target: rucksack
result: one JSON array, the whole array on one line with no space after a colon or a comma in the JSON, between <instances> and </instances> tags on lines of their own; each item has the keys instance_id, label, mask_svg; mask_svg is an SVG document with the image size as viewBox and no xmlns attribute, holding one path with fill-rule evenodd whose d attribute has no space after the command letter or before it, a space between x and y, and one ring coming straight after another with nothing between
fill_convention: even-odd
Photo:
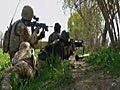
<instances>
[{"instance_id":1,"label":"rucksack","mask_svg":"<svg viewBox=\"0 0 120 90\"><path fill-rule=\"evenodd\" d=\"M8 30L5 31L4 38L3 38L3 53L7 53L9 51L10 35L11 35L11 32L13 27L14 26L14 29L15 29L20 20L18 20L16 23L13 24L10 24L10 26L9 26ZM14 25L15 25L15 26Z\"/></svg>"}]
</instances>

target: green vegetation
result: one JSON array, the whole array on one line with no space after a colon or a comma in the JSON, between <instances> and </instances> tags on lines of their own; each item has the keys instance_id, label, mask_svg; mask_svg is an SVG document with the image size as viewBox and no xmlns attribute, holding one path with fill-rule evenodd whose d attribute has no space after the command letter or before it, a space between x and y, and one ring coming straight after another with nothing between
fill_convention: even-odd
<instances>
[{"instance_id":1,"label":"green vegetation","mask_svg":"<svg viewBox=\"0 0 120 90\"><path fill-rule=\"evenodd\" d=\"M11 74L12 76L12 85L13 87L14 85L13 90L38 90L44 89L43 90L45 89L50 90L52 89L53 90L58 87L61 86L66 85L70 83L72 78L70 73L69 70L69 64L67 60L62 61L59 57L55 56L57 57L53 57L53 55L50 56L52 57L48 57L46 61L45 60L41 67L39 73L37 77L35 77L35 79L28 81L21 80L17 80L15 79L13 74ZM0 73L6 68L10 65L9 56L6 54L3 55L2 52L2 48L0 52L1 61L0 61L1 63L0 64L1 68L0 71L1 69ZM17 84L16 81L19 81L19 89L18 88L17 86L16 88ZM35 51L36 57L37 55L39 51L40 50L37 50Z\"/></svg>"},{"instance_id":2,"label":"green vegetation","mask_svg":"<svg viewBox=\"0 0 120 90\"><path fill-rule=\"evenodd\" d=\"M0 49L0 74L1 76L1 72L10 65L10 62L9 55L5 53L4 55L2 49Z\"/></svg>"},{"instance_id":3,"label":"green vegetation","mask_svg":"<svg viewBox=\"0 0 120 90\"><path fill-rule=\"evenodd\" d=\"M51 90L51 89L53 90L59 86L62 86L68 84L70 81L71 83L71 76L68 70L68 65L69 67L68 61L61 61L61 60L60 58L56 56L57 57L53 57L52 54L50 58L49 56L47 59L41 67L41 69L40 69L38 77L35 78L35 79L28 82L30 84L26 85L28 86L23 89L26 90L34 90L32 89L38 90L42 89L45 90L43 89ZM24 88L22 87L24 86L20 87L20 88ZM24 90L22 89L21 89L19 90Z\"/></svg>"},{"instance_id":4,"label":"green vegetation","mask_svg":"<svg viewBox=\"0 0 120 90\"><path fill-rule=\"evenodd\" d=\"M113 76L120 76L120 69L119 71L120 67L120 50L118 49L113 48L109 47L110 48L103 48L95 53L91 53L90 57L88 57L87 62L88 62L92 65L93 65L94 70L101 70Z\"/></svg>"},{"instance_id":5,"label":"green vegetation","mask_svg":"<svg viewBox=\"0 0 120 90\"><path fill-rule=\"evenodd\" d=\"M13 89L14 90L18 89L19 90L34 90L32 89L39 90L45 90L43 89L52 90L57 89L58 87L67 85L72 81L72 77L69 70L69 64L68 60L64 60L64 61L59 58L59 57L51 55L50 57L47 57L47 60L43 62L39 71L38 76L35 77L35 79L27 81L21 80L19 80L19 89L16 86L16 81L18 81L14 77L14 75L12 75L12 85L15 86ZM104 72L113 76L120 76L120 69L119 71L120 65L120 50L118 49L113 48L109 47L104 47L96 52L92 52L88 58L85 60L94 68L92 69L98 71L100 70ZM2 50L0 48L0 57L1 59L0 64L1 68L0 69L0 73L6 68L10 65L9 57L8 54L2 54ZM77 54L81 53L81 50L83 49L78 49L80 50L76 51ZM40 51L38 50L35 51L36 57L38 53Z\"/></svg>"}]
</instances>

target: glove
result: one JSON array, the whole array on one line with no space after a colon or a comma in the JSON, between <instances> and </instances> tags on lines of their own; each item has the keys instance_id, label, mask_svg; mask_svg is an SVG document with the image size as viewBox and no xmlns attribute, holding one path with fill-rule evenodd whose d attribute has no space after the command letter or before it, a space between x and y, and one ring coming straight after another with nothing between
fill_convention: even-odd
<instances>
[{"instance_id":1,"label":"glove","mask_svg":"<svg viewBox=\"0 0 120 90\"><path fill-rule=\"evenodd\" d=\"M43 29L38 37L38 41L39 40L45 37L45 31Z\"/></svg>"},{"instance_id":2,"label":"glove","mask_svg":"<svg viewBox=\"0 0 120 90\"><path fill-rule=\"evenodd\" d=\"M37 27L36 27L34 31L35 32L38 34L39 33L39 29L41 28Z\"/></svg>"}]
</instances>

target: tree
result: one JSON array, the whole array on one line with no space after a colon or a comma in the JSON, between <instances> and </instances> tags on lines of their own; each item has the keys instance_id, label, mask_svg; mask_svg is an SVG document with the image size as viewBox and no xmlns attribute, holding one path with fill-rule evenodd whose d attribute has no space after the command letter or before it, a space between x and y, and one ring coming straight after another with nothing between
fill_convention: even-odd
<instances>
[{"instance_id":1,"label":"tree","mask_svg":"<svg viewBox=\"0 0 120 90\"><path fill-rule=\"evenodd\" d=\"M92 8L92 7L96 7L96 9L99 8L104 20L103 23L105 20L104 29L102 31L102 45L104 45L106 41L107 31L111 42L111 45L116 47L120 47L119 45L120 41L120 30L119 32L120 26L119 28L120 22L120 1L118 0L64 0L64 6L65 8L68 7L72 9L73 10L79 11L78 12L84 20L85 21L84 15L82 14L80 10L81 8L84 4L84 3L88 3L89 4L88 6Z\"/></svg>"},{"instance_id":2,"label":"tree","mask_svg":"<svg viewBox=\"0 0 120 90\"><path fill-rule=\"evenodd\" d=\"M72 8L77 12L72 12L71 16L68 22L68 26L71 34L73 38L73 35L76 40L75 36L76 37L82 39L85 41L86 41L87 45L90 49L96 49L94 48L100 45L100 38L97 36L99 36L101 32L100 33L101 21L101 17L99 9L94 3L86 2L84 2L84 4L83 2L81 6L76 5L79 3L73 4L75 5L70 5L70 8ZM72 1L74 0L70 0ZM69 4L68 5L69 7Z\"/></svg>"},{"instance_id":3,"label":"tree","mask_svg":"<svg viewBox=\"0 0 120 90\"><path fill-rule=\"evenodd\" d=\"M118 47L119 46L120 38L119 40L120 36L119 34L120 32L119 33L120 26L119 28L120 21L119 23L120 19L120 9L119 11L120 7L120 1L116 0L96 0L97 3L101 11L105 21L105 25L104 34L103 32L104 38L106 36L106 32L108 31L111 42L112 47L113 46L117 46Z\"/></svg>"}]
</instances>

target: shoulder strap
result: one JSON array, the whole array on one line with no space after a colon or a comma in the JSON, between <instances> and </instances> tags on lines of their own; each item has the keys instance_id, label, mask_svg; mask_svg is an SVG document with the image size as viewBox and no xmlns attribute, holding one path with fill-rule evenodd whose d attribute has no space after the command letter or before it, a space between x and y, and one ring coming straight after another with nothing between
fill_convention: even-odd
<instances>
[{"instance_id":1,"label":"shoulder strap","mask_svg":"<svg viewBox=\"0 0 120 90\"><path fill-rule=\"evenodd\" d=\"M20 24L21 20L19 20L15 23L13 24L15 24L14 29L15 35L18 36L19 36L17 33L16 29L19 22Z\"/></svg>"}]
</instances>

